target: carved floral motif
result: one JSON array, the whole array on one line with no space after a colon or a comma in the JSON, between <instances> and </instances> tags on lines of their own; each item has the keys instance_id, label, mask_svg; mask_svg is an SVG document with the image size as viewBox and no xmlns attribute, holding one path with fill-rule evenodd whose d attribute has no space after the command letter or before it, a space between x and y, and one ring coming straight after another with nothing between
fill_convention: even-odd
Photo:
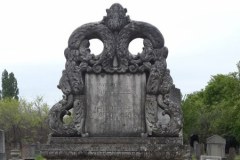
<instances>
[{"instance_id":1,"label":"carved floral motif","mask_svg":"<svg viewBox=\"0 0 240 160\"><path fill-rule=\"evenodd\" d=\"M84 73L146 73L147 77L145 108L145 112L147 131L147 135L166 136L178 136L179 133L182 127L182 115L180 106L169 98L170 90L174 87L170 72L167 68L166 57L167 59L168 51L164 44L164 40L162 35L157 28L145 22L131 21L129 17L126 14L127 10L123 8L120 4L113 4L107 11L107 16L105 16L101 22L86 24L76 29L69 38L68 45L64 52L66 59L66 65L58 86L62 91L64 95L64 99L54 105L50 111L49 118L49 123L50 127L53 131L53 135L58 136L81 136L85 135L84 130L85 117L84 78ZM128 49L129 43L136 38L144 38L144 47L142 52L137 55L132 55ZM103 42L104 48L101 54L97 56L91 53L89 40L96 38ZM170 120L167 126L161 126L158 122L158 107L164 110L163 114L169 115ZM77 112L72 124L68 125L63 123L63 117L71 112L68 111L73 108Z\"/></svg>"}]
</instances>

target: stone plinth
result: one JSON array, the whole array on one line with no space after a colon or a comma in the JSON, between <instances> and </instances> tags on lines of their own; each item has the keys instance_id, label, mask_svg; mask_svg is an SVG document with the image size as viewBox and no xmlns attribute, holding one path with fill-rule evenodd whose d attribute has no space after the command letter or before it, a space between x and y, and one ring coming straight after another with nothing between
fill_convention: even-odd
<instances>
[{"instance_id":1,"label":"stone plinth","mask_svg":"<svg viewBox=\"0 0 240 160\"><path fill-rule=\"evenodd\" d=\"M95 159L93 160L102 159L110 159L108 160L117 159L121 160L125 159L154 160L160 157L160 160L165 160L169 159L173 160L182 160L183 147L181 144L183 139L176 137L145 137L147 138L139 137L121 137L117 138L111 137L87 137L83 138L77 137L52 137L49 144L42 147L42 155L48 158L48 160L61 159L68 159L75 160Z\"/></svg>"},{"instance_id":2,"label":"stone plinth","mask_svg":"<svg viewBox=\"0 0 240 160\"><path fill-rule=\"evenodd\" d=\"M219 156L213 156L201 155L201 159L199 160L221 160L223 159Z\"/></svg>"}]
</instances>

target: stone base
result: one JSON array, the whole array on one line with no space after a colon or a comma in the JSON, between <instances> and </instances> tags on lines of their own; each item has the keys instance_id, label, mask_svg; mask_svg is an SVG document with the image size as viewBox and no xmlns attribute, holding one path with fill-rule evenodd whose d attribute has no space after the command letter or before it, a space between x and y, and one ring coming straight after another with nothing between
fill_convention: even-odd
<instances>
[{"instance_id":1,"label":"stone base","mask_svg":"<svg viewBox=\"0 0 240 160\"><path fill-rule=\"evenodd\" d=\"M182 138L176 137L121 137L73 137L51 137L48 145L41 145L41 154L49 160L65 160L69 159L74 160L86 160L90 159L95 160L128 160L132 159L137 160L137 159L146 160L183 160L183 151Z\"/></svg>"}]
</instances>

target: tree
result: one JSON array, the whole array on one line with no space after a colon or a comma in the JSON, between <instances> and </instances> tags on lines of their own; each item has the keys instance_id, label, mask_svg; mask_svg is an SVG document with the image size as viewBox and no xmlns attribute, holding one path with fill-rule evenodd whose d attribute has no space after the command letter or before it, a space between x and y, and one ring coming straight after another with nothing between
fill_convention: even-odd
<instances>
[{"instance_id":1,"label":"tree","mask_svg":"<svg viewBox=\"0 0 240 160\"><path fill-rule=\"evenodd\" d=\"M224 75L220 74L213 76L204 89L198 92L195 92L186 96L182 103L182 105L184 116L184 137L186 141L191 134L198 134L205 140L209 136L213 134L219 134L223 136L233 136L240 141L240 81L238 73L236 72Z\"/></svg>"},{"instance_id":2,"label":"tree","mask_svg":"<svg viewBox=\"0 0 240 160\"><path fill-rule=\"evenodd\" d=\"M240 60L237 64L238 72L238 77L240 81Z\"/></svg>"},{"instance_id":3,"label":"tree","mask_svg":"<svg viewBox=\"0 0 240 160\"><path fill-rule=\"evenodd\" d=\"M4 98L16 99L17 100L19 99L18 94L19 94L19 90L17 85L17 81L13 73L8 74L7 70L4 70L2 74L2 86L1 97Z\"/></svg>"},{"instance_id":4,"label":"tree","mask_svg":"<svg viewBox=\"0 0 240 160\"><path fill-rule=\"evenodd\" d=\"M49 109L49 106L45 103L44 103L42 98L41 97L37 97L33 102L27 102L26 100L22 99L18 100L14 99L10 99L8 98L0 100L0 123L1 129L5 130L6 146L8 148L13 148L19 145L22 146L22 144L27 143L35 143L39 142L42 143L46 143L49 131L47 123L47 117Z\"/></svg>"}]
</instances>

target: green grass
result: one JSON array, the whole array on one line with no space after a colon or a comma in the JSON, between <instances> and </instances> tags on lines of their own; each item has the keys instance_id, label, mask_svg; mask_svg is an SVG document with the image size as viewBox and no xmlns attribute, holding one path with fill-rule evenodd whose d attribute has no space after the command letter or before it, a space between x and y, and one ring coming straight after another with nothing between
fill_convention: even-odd
<instances>
[{"instance_id":1,"label":"green grass","mask_svg":"<svg viewBox=\"0 0 240 160\"><path fill-rule=\"evenodd\" d=\"M240 155L239 155L237 156L236 156L234 160L240 160Z\"/></svg>"},{"instance_id":2,"label":"green grass","mask_svg":"<svg viewBox=\"0 0 240 160\"><path fill-rule=\"evenodd\" d=\"M192 160L197 160L195 156L193 154L192 156Z\"/></svg>"},{"instance_id":3,"label":"green grass","mask_svg":"<svg viewBox=\"0 0 240 160\"><path fill-rule=\"evenodd\" d=\"M45 158L40 155L39 155L35 157L35 160L47 160Z\"/></svg>"}]
</instances>

